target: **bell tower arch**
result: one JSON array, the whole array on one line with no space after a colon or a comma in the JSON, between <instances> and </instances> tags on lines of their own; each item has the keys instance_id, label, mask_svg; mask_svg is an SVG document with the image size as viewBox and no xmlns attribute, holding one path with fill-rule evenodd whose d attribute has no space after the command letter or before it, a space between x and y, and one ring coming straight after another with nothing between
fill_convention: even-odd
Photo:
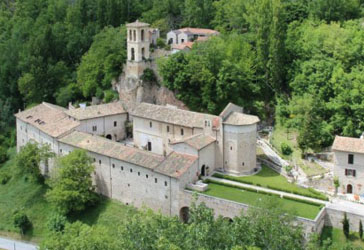
<instances>
[{"instance_id":1,"label":"bell tower arch","mask_svg":"<svg viewBox=\"0 0 364 250\"><path fill-rule=\"evenodd\" d=\"M143 72L150 58L150 31L149 24L137 21L130 23L126 25L127 29L127 71L127 75L139 79Z\"/></svg>"}]
</instances>

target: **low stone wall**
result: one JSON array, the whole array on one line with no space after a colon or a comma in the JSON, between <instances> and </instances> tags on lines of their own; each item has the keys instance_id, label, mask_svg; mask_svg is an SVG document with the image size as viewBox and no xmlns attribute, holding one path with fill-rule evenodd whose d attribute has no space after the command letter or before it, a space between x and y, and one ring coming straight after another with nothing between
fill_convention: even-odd
<instances>
[{"instance_id":1,"label":"low stone wall","mask_svg":"<svg viewBox=\"0 0 364 250\"><path fill-rule=\"evenodd\" d=\"M326 212L327 214L325 218L325 225L327 226L331 226L333 227L342 229L343 224L342 223L344 216L345 211L343 211L328 207L326 207ZM359 230L359 225L360 219L364 224L364 216L350 212L346 212L348 220L349 220L350 227L350 231L353 231L358 232Z\"/></svg>"},{"instance_id":2,"label":"low stone wall","mask_svg":"<svg viewBox=\"0 0 364 250\"><path fill-rule=\"evenodd\" d=\"M206 195L202 194L197 194L197 204L204 202L207 207L214 209L215 216L221 216L232 219L237 216L240 216L243 211L246 212L250 206L245 204L240 203ZM321 233L323 227L325 223L326 211L324 207L314 220L304 218L300 217L296 217L296 223L302 225L306 237L307 239L312 232ZM193 197L194 192L185 190L180 201L181 208L184 207L190 207Z\"/></svg>"}]
</instances>

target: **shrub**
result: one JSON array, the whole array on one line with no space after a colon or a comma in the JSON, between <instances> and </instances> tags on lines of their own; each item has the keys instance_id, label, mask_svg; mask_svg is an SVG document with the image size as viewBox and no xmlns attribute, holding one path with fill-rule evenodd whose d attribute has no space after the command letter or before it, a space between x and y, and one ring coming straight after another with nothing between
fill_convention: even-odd
<instances>
[{"instance_id":1,"label":"shrub","mask_svg":"<svg viewBox=\"0 0 364 250\"><path fill-rule=\"evenodd\" d=\"M1 173L0 176L0 183L3 185L7 184L8 182L11 178L11 176L9 174L5 173Z\"/></svg>"},{"instance_id":2,"label":"shrub","mask_svg":"<svg viewBox=\"0 0 364 250\"><path fill-rule=\"evenodd\" d=\"M67 218L61 214L55 213L49 219L47 225L49 229L50 230L56 232L63 232L64 229L67 222Z\"/></svg>"},{"instance_id":3,"label":"shrub","mask_svg":"<svg viewBox=\"0 0 364 250\"><path fill-rule=\"evenodd\" d=\"M282 143L281 146L281 152L285 155L291 155L293 151L291 147L287 144L286 143Z\"/></svg>"},{"instance_id":4,"label":"shrub","mask_svg":"<svg viewBox=\"0 0 364 250\"><path fill-rule=\"evenodd\" d=\"M166 44L164 40L165 39L159 38L157 40L157 47L161 48L165 48L166 46Z\"/></svg>"},{"instance_id":5,"label":"shrub","mask_svg":"<svg viewBox=\"0 0 364 250\"><path fill-rule=\"evenodd\" d=\"M27 215L22 211L15 211L13 215L13 223L15 227L20 229L21 234L24 234L27 230L31 228L31 223Z\"/></svg>"},{"instance_id":6,"label":"shrub","mask_svg":"<svg viewBox=\"0 0 364 250\"><path fill-rule=\"evenodd\" d=\"M105 91L104 92L104 97L103 101L106 103L109 103L115 100L118 100L119 96L118 92L114 90L107 90Z\"/></svg>"},{"instance_id":7,"label":"shrub","mask_svg":"<svg viewBox=\"0 0 364 250\"><path fill-rule=\"evenodd\" d=\"M153 70L149 68L146 68L143 72L142 76L141 77L142 80L148 82L154 83L157 82L157 79Z\"/></svg>"},{"instance_id":8,"label":"shrub","mask_svg":"<svg viewBox=\"0 0 364 250\"><path fill-rule=\"evenodd\" d=\"M8 159L7 151L5 147L1 146L0 147L0 164L1 164L7 161Z\"/></svg>"}]
</instances>

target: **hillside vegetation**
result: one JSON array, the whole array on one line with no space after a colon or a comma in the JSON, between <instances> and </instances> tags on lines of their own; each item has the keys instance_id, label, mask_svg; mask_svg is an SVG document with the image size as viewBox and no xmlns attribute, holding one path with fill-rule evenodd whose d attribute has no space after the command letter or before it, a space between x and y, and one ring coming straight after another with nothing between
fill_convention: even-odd
<instances>
[{"instance_id":1,"label":"hillside vegetation","mask_svg":"<svg viewBox=\"0 0 364 250\"><path fill-rule=\"evenodd\" d=\"M115 94L109 92L111 80L120 74L126 57L125 23L139 20L147 22L160 29L163 37L169 30L187 26L218 29L221 35L204 43L198 43L188 54L177 54L160 62L163 84L176 92L177 96L194 110L218 113L230 101L243 106L246 112L257 114L265 121L274 119L285 126L297 128L299 132L298 143L303 151L309 149L318 150L331 144L335 134L357 136L364 130L363 117L363 53L363 0L219 0L136 0L132 1L116 0L7 0L0 3L0 133L10 137L9 126L14 124L13 113L35 103L46 101L65 106L70 102L89 101L93 95L111 101ZM0 140L0 162L7 146Z\"/></svg>"}]
</instances>

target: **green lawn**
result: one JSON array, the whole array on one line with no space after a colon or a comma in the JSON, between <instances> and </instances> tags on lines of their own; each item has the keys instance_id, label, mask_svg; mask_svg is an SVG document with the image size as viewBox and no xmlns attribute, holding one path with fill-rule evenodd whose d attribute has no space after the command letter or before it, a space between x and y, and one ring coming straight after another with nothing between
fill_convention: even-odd
<instances>
[{"instance_id":1,"label":"green lawn","mask_svg":"<svg viewBox=\"0 0 364 250\"><path fill-rule=\"evenodd\" d=\"M342 230L340 229L329 227L324 227L321 236L321 240L323 241L329 238L331 239L332 243L331 245L334 246L334 249L342 249L343 245L346 243L350 243L357 247L362 247L360 248L364 249L364 241L360 240L358 233L350 233L350 235L348 239L346 239L344 234Z\"/></svg>"},{"instance_id":2,"label":"green lawn","mask_svg":"<svg viewBox=\"0 0 364 250\"><path fill-rule=\"evenodd\" d=\"M271 196L266 194L258 193L237 188L222 185L213 183L208 183L208 190L204 192L204 194L225 199L234 201L254 206L259 206L259 202L264 199L271 197L271 199L275 199L281 203L282 209L293 215L307 218L312 219L316 217L320 210L320 205L313 205L291 200L285 199L280 198L276 196Z\"/></svg>"},{"instance_id":3,"label":"green lawn","mask_svg":"<svg viewBox=\"0 0 364 250\"><path fill-rule=\"evenodd\" d=\"M300 187L295 184L289 183L285 177L279 174L270 168L262 164L262 170L258 173L254 175L250 176L236 177L229 177L229 179L244 182L249 182L255 185L259 185L263 187L274 188L284 191L298 193L302 195L311 196L318 196L317 192L312 191L308 189ZM325 198L325 195L321 194L320 197Z\"/></svg>"},{"instance_id":4,"label":"green lawn","mask_svg":"<svg viewBox=\"0 0 364 250\"><path fill-rule=\"evenodd\" d=\"M274 129L270 143L279 151L281 156L286 159L294 162L304 171L307 176L311 176L320 175L328 172L328 170L322 167L314 162L310 162L301 158L302 152L298 146L297 139L298 133L296 129L292 129L286 130L288 129L278 125L274 127ZM286 143L292 148L293 152L291 156L286 156L282 154L281 149L281 143Z\"/></svg>"},{"instance_id":5,"label":"green lawn","mask_svg":"<svg viewBox=\"0 0 364 250\"><path fill-rule=\"evenodd\" d=\"M4 185L0 185L0 234L31 241L38 242L45 238L48 232L47 221L50 215L54 212L54 208L45 200L44 195L46 193L47 187L43 185L29 181L24 176L20 175L16 177L12 177L8 183ZM131 207L126 206L116 201L104 198L97 206L89 208L84 212L71 218L71 221L79 220L90 225L103 225L109 229L111 234L117 231L117 228L121 221L126 220L131 214L137 211ZM20 236L17 229L13 225L12 216L14 209L24 209L29 218L32 223L33 227L25 236ZM14 175L14 163L15 149L10 149L11 158L7 163L0 167L0 174L5 172Z\"/></svg>"}]
</instances>

